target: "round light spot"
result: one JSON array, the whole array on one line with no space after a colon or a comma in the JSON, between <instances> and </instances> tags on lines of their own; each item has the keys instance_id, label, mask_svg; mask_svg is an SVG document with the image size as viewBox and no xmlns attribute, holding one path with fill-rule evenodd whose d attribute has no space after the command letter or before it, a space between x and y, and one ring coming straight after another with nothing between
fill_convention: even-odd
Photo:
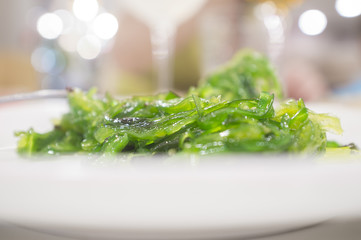
<instances>
[{"instance_id":1,"label":"round light spot","mask_svg":"<svg viewBox=\"0 0 361 240\"><path fill-rule=\"evenodd\" d=\"M77 51L80 56L85 59L89 60L94 59L100 54L101 50L101 43L99 39L95 36L91 35L86 35L79 40L77 44Z\"/></svg>"},{"instance_id":2,"label":"round light spot","mask_svg":"<svg viewBox=\"0 0 361 240\"><path fill-rule=\"evenodd\" d=\"M76 17L80 20L85 21L89 21L93 19L97 14L99 9L99 6L97 0L75 0L73 4L73 12Z\"/></svg>"},{"instance_id":3,"label":"round light spot","mask_svg":"<svg viewBox=\"0 0 361 240\"><path fill-rule=\"evenodd\" d=\"M83 37L89 31L88 28L87 23L79 21L75 21L75 22L72 28L66 34L62 34L57 40L59 44L62 49L68 52L76 52L78 40Z\"/></svg>"},{"instance_id":4,"label":"round light spot","mask_svg":"<svg viewBox=\"0 0 361 240\"><path fill-rule=\"evenodd\" d=\"M118 22L115 16L109 13L102 13L96 17L93 23L93 28L94 32L99 38L107 40L108 39L112 39L110 38L114 37L118 30Z\"/></svg>"},{"instance_id":5,"label":"round light spot","mask_svg":"<svg viewBox=\"0 0 361 240\"><path fill-rule=\"evenodd\" d=\"M256 5L255 10L254 8L255 15L258 19L263 20L265 17L273 15L276 15L277 9L274 3L269 1L264 3Z\"/></svg>"},{"instance_id":6,"label":"round light spot","mask_svg":"<svg viewBox=\"0 0 361 240\"><path fill-rule=\"evenodd\" d=\"M49 39L56 39L61 33L63 29L63 25L62 21L60 17L53 13L48 13L41 15L37 22L37 30L40 35L44 38Z\"/></svg>"},{"instance_id":7,"label":"round light spot","mask_svg":"<svg viewBox=\"0 0 361 240\"><path fill-rule=\"evenodd\" d=\"M68 35L63 35L59 37L58 42L59 45L64 51L69 52L76 52L77 43L78 43L80 37L74 34L66 34Z\"/></svg>"},{"instance_id":8,"label":"round light spot","mask_svg":"<svg viewBox=\"0 0 361 240\"><path fill-rule=\"evenodd\" d=\"M31 63L35 70L39 72L46 73L47 73L51 72L54 68L56 64L56 55L54 51L54 50L48 48L42 47L38 47L40 48L35 49L32 54L31 57Z\"/></svg>"},{"instance_id":9,"label":"round light spot","mask_svg":"<svg viewBox=\"0 0 361 240\"><path fill-rule=\"evenodd\" d=\"M361 0L337 0L335 4L336 11L343 17L349 18L359 16L361 13Z\"/></svg>"},{"instance_id":10,"label":"round light spot","mask_svg":"<svg viewBox=\"0 0 361 240\"><path fill-rule=\"evenodd\" d=\"M327 25L327 19L324 13L318 10L309 10L301 14L301 15L298 22L298 25L300 29L304 34L313 36L316 35L321 34L325 29Z\"/></svg>"},{"instance_id":11,"label":"round light spot","mask_svg":"<svg viewBox=\"0 0 361 240\"><path fill-rule=\"evenodd\" d=\"M63 9L59 9L61 10L57 10L53 13L60 17L60 20L61 18L63 24L63 28L61 34L67 34L71 31L74 26L75 20L71 12L68 11Z\"/></svg>"}]
</instances>

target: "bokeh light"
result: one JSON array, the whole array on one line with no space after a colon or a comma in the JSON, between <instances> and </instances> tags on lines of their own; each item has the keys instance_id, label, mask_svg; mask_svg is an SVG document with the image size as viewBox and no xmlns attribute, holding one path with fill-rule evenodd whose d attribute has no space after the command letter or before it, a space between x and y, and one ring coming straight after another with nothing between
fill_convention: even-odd
<instances>
[{"instance_id":1,"label":"bokeh light","mask_svg":"<svg viewBox=\"0 0 361 240\"><path fill-rule=\"evenodd\" d=\"M255 16L259 19L262 20L266 17L269 16L276 15L277 11L277 9L274 3L272 2L267 2L260 4L256 5L254 12L255 12Z\"/></svg>"},{"instance_id":2,"label":"bokeh light","mask_svg":"<svg viewBox=\"0 0 361 240\"><path fill-rule=\"evenodd\" d=\"M48 39L55 39L62 33L63 29L63 23L60 17L57 15L53 13L47 13L40 16L40 17L37 22L37 30L42 37Z\"/></svg>"},{"instance_id":3,"label":"bokeh light","mask_svg":"<svg viewBox=\"0 0 361 240\"><path fill-rule=\"evenodd\" d=\"M313 36L321 34L325 29L327 25L327 19L324 13L318 10L312 9L314 10L309 10L302 13L299 19L298 24L299 27L302 32L307 35Z\"/></svg>"},{"instance_id":4,"label":"bokeh light","mask_svg":"<svg viewBox=\"0 0 361 240\"><path fill-rule=\"evenodd\" d=\"M37 23L37 30L42 37L48 39L56 39L56 44L64 51L70 53L78 53L81 58L88 60L94 59L103 51L109 51L112 45L111 39L116 35L119 26L117 18L100 7L97 0L74 0L71 11L64 9L59 9L51 13L42 14L40 17L36 17ZM50 66L53 62L51 55L52 53L42 48L34 51L32 58L34 68L41 72L49 72L51 68ZM47 64L41 63L42 59L47 59L50 61ZM40 61L37 65L36 61Z\"/></svg>"},{"instance_id":5,"label":"bokeh light","mask_svg":"<svg viewBox=\"0 0 361 240\"><path fill-rule=\"evenodd\" d=\"M44 47L40 47L36 49L32 52L31 59L31 63L35 70L39 72L45 73L49 73L55 67L56 63L56 56L55 52L52 49Z\"/></svg>"},{"instance_id":6,"label":"bokeh light","mask_svg":"<svg viewBox=\"0 0 361 240\"><path fill-rule=\"evenodd\" d=\"M94 59L100 54L101 50L102 47L101 42L96 36L92 35L86 35L79 40L77 44L77 51L80 56L84 59L85 59L89 60Z\"/></svg>"},{"instance_id":7,"label":"bokeh light","mask_svg":"<svg viewBox=\"0 0 361 240\"><path fill-rule=\"evenodd\" d=\"M75 0L73 4L73 12L76 17L80 20L85 21L89 21L93 19L97 14L99 9L99 6L97 0Z\"/></svg>"},{"instance_id":8,"label":"bokeh light","mask_svg":"<svg viewBox=\"0 0 361 240\"><path fill-rule=\"evenodd\" d=\"M87 24L78 20L76 20L74 25L67 34L62 34L58 39L58 43L59 45L64 51L72 53L72 52L76 52L78 40L89 32Z\"/></svg>"},{"instance_id":9,"label":"bokeh light","mask_svg":"<svg viewBox=\"0 0 361 240\"><path fill-rule=\"evenodd\" d=\"M72 52L76 52L77 44L80 38L78 35L74 34L67 34L59 37L58 42L59 45L64 51L72 53Z\"/></svg>"},{"instance_id":10,"label":"bokeh light","mask_svg":"<svg viewBox=\"0 0 361 240\"><path fill-rule=\"evenodd\" d=\"M343 17L349 18L359 16L361 13L361 0L336 0L335 7L337 12Z\"/></svg>"},{"instance_id":11,"label":"bokeh light","mask_svg":"<svg viewBox=\"0 0 361 240\"><path fill-rule=\"evenodd\" d=\"M114 37L118 30L118 22L115 16L109 13L102 13L96 17L93 23L93 28L94 32L99 38L107 40L112 38L113 37Z\"/></svg>"},{"instance_id":12,"label":"bokeh light","mask_svg":"<svg viewBox=\"0 0 361 240\"><path fill-rule=\"evenodd\" d=\"M57 10L53 13L56 14L61 19L63 24L63 28L61 34L67 34L71 31L74 26L75 22L75 20L71 12L68 11L63 9L59 9L61 10Z\"/></svg>"}]
</instances>

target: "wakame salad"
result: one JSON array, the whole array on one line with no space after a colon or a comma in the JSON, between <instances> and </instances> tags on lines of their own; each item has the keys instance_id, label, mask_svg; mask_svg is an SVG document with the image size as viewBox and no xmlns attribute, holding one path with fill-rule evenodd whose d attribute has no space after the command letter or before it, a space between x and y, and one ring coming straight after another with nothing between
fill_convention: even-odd
<instances>
[{"instance_id":1,"label":"wakame salad","mask_svg":"<svg viewBox=\"0 0 361 240\"><path fill-rule=\"evenodd\" d=\"M271 152L280 153L308 153L312 154L323 153L328 146L339 147L333 142L327 142L326 132L341 133L340 121L336 118L325 114L314 113L306 107L303 100L282 100L282 90L273 68L265 56L251 50L242 50L231 61L222 66L215 72L201 80L198 87L190 89L186 96L181 97L171 92L150 96L140 96L119 100L107 94L104 98L98 98L95 89L84 92L77 89L69 90L68 99L70 110L55 123L52 131L45 133L37 133L33 129L15 133L19 137L18 152L25 155L31 155L39 153L48 154L77 153L96 153L110 155L121 153L189 153L203 155L207 154L236 152L249 153ZM276 108L274 105L275 97L282 102Z\"/></svg>"}]
</instances>

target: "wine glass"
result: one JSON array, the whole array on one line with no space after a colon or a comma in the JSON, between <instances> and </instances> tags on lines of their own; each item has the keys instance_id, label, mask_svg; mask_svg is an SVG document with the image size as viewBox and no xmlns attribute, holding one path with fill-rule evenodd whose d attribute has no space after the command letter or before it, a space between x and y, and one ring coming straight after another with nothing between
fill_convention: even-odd
<instances>
[{"instance_id":1,"label":"wine glass","mask_svg":"<svg viewBox=\"0 0 361 240\"><path fill-rule=\"evenodd\" d=\"M178 25L185 21L197 12L207 0L171 0L173 1L165 0L126 0L124 2L126 9L136 17L148 25L151 33L151 38L153 62L157 71L157 89L159 92L168 91L173 88L173 79L172 72L174 41L174 39Z\"/></svg>"}]
</instances>

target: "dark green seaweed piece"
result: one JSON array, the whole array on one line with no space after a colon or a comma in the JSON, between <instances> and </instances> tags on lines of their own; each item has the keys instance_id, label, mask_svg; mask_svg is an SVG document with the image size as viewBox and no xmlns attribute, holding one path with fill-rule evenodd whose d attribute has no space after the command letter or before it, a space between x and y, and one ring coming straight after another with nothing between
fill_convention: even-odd
<instances>
[{"instance_id":1,"label":"dark green seaweed piece","mask_svg":"<svg viewBox=\"0 0 361 240\"><path fill-rule=\"evenodd\" d=\"M273 67L265 56L257 52L250 50L243 50L238 53L228 62L201 80L198 88L190 90L190 94L197 94L202 98L208 98L214 96L222 96L222 98L226 100L245 99L254 98L258 97L261 92L264 91L275 94L276 97L281 99L283 95L281 85L277 78Z\"/></svg>"},{"instance_id":2,"label":"dark green seaweed piece","mask_svg":"<svg viewBox=\"0 0 361 240\"><path fill-rule=\"evenodd\" d=\"M44 134L37 133L32 130L16 133L19 137L18 150L20 154L30 155L38 153L55 154L75 152L108 154L125 153L152 153L183 152L201 154L240 152L262 152L321 153L325 151L327 144L326 131L341 132L340 124L337 118L322 114L315 114L307 108L302 100L289 100L274 109L274 94L281 98L282 94L280 85L271 66L265 57L259 54L248 50L240 53L230 62L214 73L203 80L198 88L192 89L186 97L180 97L171 92L155 95L118 100L107 94L103 99L97 98L95 89L86 92L76 89L68 93L69 112L63 115L52 131Z\"/></svg>"}]
</instances>

